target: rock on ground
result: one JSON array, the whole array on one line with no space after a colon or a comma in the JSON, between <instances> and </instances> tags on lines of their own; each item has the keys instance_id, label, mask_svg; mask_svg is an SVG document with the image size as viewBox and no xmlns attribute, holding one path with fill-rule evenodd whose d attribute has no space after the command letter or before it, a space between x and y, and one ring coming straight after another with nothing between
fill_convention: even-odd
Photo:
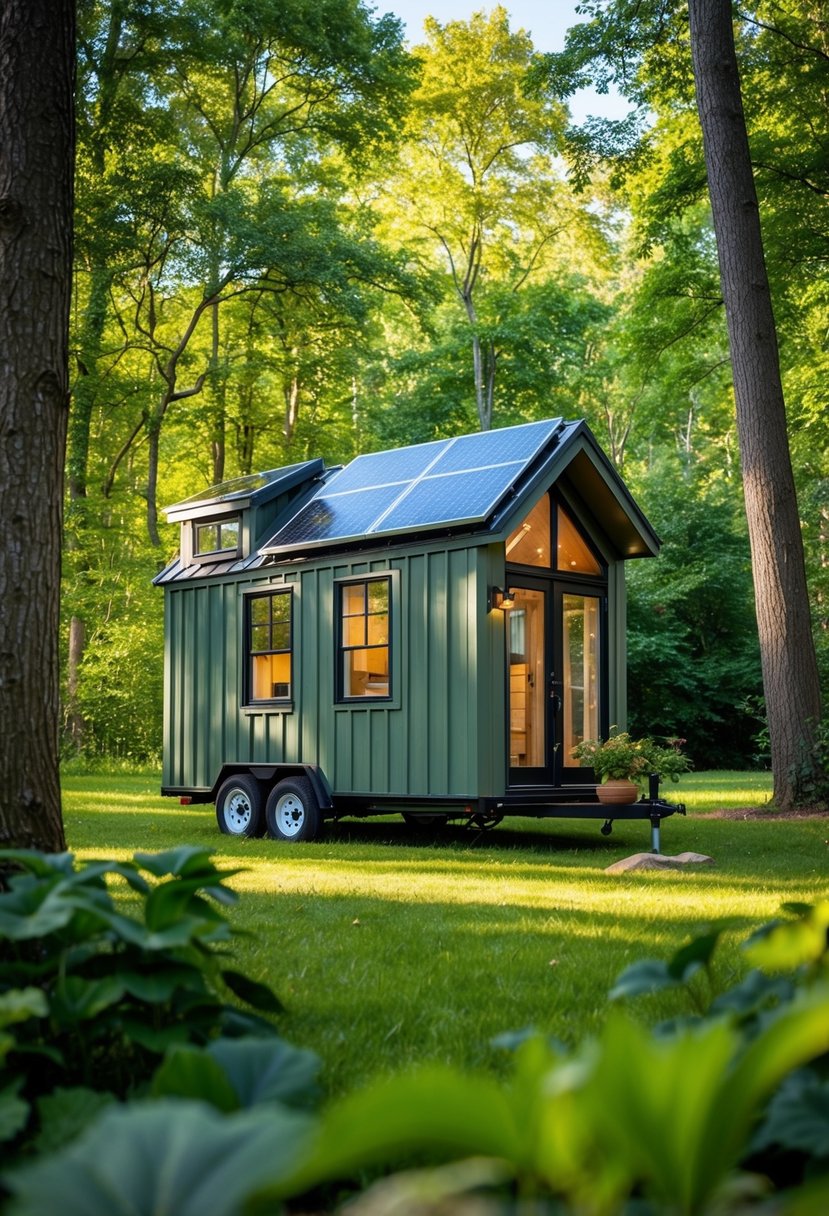
<instances>
[{"instance_id":1,"label":"rock on ground","mask_svg":"<svg viewBox=\"0 0 829 1216\"><path fill-rule=\"evenodd\" d=\"M714 860L709 856L691 852L684 852L673 856L643 852L620 860L605 868L605 872L613 874L626 872L634 870L649 870L680 869L689 864L702 864L715 865Z\"/></svg>"}]
</instances>

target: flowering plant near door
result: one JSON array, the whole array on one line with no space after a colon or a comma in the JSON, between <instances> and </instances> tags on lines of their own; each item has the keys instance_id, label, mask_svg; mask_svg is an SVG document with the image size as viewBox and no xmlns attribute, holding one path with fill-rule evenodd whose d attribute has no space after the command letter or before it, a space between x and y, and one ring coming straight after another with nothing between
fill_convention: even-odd
<instances>
[{"instance_id":1,"label":"flowering plant near door","mask_svg":"<svg viewBox=\"0 0 829 1216\"><path fill-rule=\"evenodd\" d=\"M661 778L677 782L681 773L689 771L692 766L690 759L682 750L683 738L667 738L660 742L648 737L633 739L628 732L618 732L612 727L608 740L584 740L574 748L573 754L583 765L592 767L598 782L625 780L635 783L644 783L650 774L655 773Z\"/></svg>"}]
</instances>

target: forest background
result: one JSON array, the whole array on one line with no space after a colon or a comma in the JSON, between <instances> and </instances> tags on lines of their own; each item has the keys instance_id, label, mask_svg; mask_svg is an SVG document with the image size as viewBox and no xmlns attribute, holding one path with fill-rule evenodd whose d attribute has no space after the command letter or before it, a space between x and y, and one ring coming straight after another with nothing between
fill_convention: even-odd
<instances>
[{"instance_id":1,"label":"forest background","mask_svg":"<svg viewBox=\"0 0 829 1216\"><path fill-rule=\"evenodd\" d=\"M698 768L763 765L761 682L726 333L683 4L654 0L644 7L669 35L651 53L625 1L585 3L563 57L542 56L502 8L471 13L466 21L427 21L421 45L407 49L400 22L351 0L81 0L79 6L77 211L63 605L65 758L153 764L160 752L163 630L161 597L150 581L177 549L178 529L164 524L161 507L230 477L318 456L341 464L360 452L557 415L586 418L664 541L659 560L629 564L629 697L631 730L683 736ZM829 274L829 22L817 0L749 5L735 30L776 315L822 685L829 685L829 420L826 407ZM617 9L626 41L614 65L591 69L594 85L619 87L632 104L626 116L572 123L564 96L588 79L578 67L602 9Z\"/></svg>"}]
</instances>

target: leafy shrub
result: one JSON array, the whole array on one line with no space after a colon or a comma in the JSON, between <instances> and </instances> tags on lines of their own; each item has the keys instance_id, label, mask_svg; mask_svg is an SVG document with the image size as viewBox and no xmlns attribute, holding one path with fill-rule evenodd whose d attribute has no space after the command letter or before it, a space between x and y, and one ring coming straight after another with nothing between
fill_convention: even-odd
<instances>
[{"instance_id":1,"label":"leafy shrub","mask_svg":"<svg viewBox=\"0 0 829 1216\"><path fill-rule=\"evenodd\" d=\"M0 897L0 1140L35 1136L42 1121L39 1112L58 1107L65 1122L71 1107L80 1122L100 1104L90 1091L123 1097L150 1078L165 1051L176 1044L206 1044L217 1035L274 1034L273 1025L258 1014L276 1014L282 1007L273 992L225 965L225 949L233 931L218 906L234 903L237 897L224 883L236 870L218 870L204 849L185 847L158 854L137 853L132 862L94 861L77 866L71 854L50 855L26 851L0 851L0 866L6 867ZM141 914L132 917L115 903L107 882L115 877L126 881ZM259 1013L243 1012L230 998L232 994ZM51 1093L54 1101L39 1109L35 1104Z\"/></svg>"},{"instance_id":2,"label":"leafy shrub","mask_svg":"<svg viewBox=\"0 0 829 1216\"><path fill-rule=\"evenodd\" d=\"M512 1076L506 1083L435 1066L381 1080L332 1104L318 1119L301 1110L313 1084L314 1058L271 1040L214 1041L204 1046L171 1044L152 1081L150 1099L104 1113L69 1147L5 1178L13 1194L8 1216L109 1216L117 1210L147 1216L165 1210L202 1216L273 1215L289 1197L306 1196L302 1210L327 1211L322 1187L354 1183L367 1171L399 1171L401 1161L429 1159L450 1164L390 1175L348 1207L357 1216L412 1212L425 1216L468 1211L494 1216L576 1213L591 1216L668 1213L702 1216L749 1211L776 1216L822 1216L829 1203L829 1088L825 1074L829 1042L829 902L815 906L789 905L784 918L756 933L744 947L754 970L734 988L717 993L711 964L723 930L707 930L667 960L647 960L625 970L613 989L614 1003L668 987L686 988L690 998L689 1016L652 1032L615 1007L601 1036L570 1053L534 1034L517 1035ZM25 1020L30 995L19 998Z\"/></svg>"}]
</instances>

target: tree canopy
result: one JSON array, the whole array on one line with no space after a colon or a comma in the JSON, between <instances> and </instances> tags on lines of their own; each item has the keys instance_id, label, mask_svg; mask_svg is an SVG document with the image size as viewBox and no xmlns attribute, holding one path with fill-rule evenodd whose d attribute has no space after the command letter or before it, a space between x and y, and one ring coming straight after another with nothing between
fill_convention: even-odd
<instances>
[{"instance_id":1,"label":"tree canopy","mask_svg":"<svg viewBox=\"0 0 829 1216\"><path fill-rule=\"evenodd\" d=\"M318 456L339 464L361 451L558 414L586 419L665 539L664 557L631 572L629 701L637 727L685 736L697 765L752 763L755 725L743 706L758 703L761 687L726 323L695 102L687 5L676 0L586 0L562 54L542 57L502 7L472 12L466 20L429 19L422 42L408 50L398 21L356 0L144 0L82 0L79 13L77 202L64 578L65 750L150 760L160 748L161 610L148 579L178 543L158 507L235 474ZM829 673L829 490L825 323L829 249L826 18L809 0L764 0L735 16L736 46L774 310L818 659L824 687ZM567 97L587 79L620 88L633 106L628 119L572 124Z\"/></svg>"}]
</instances>

